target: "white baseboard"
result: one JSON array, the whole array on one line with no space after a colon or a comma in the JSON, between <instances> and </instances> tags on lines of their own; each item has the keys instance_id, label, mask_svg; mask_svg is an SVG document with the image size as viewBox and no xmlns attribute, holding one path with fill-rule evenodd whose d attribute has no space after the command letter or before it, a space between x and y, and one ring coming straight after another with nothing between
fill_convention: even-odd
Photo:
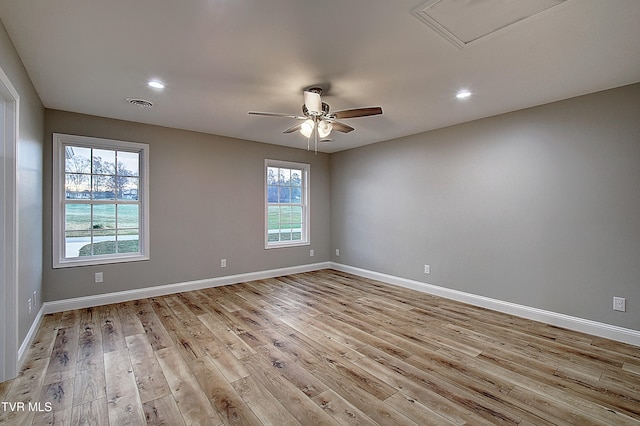
<instances>
[{"instance_id":1,"label":"white baseboard","mask_svg":"<svg viewBox=\"0 0 640 426\"><path fill-rule=\"evenodd\" d=\"M499 300L412 280L368 270L353 267L337 263L331 262L331 268L341 271L395 285L420 291L438 296L505 313L584 333L638 346L640 346L640 331L607 324L540 309Z\"/></svg>"},{"instance_id":2,"label":"white baseboard","mask_svg":"<svg viewBox=\"0 0 640 426\"><path fill-rule=\"evenodd\" d=\"M421 282L332 262L317 263L241 274L125 291L75 298L44 303L19 351L19 366L34 337L43 315L62 311L85 308L133 300L244 282L330 268L360 276L403 287L493 310L609 339L633 345L640 346L640 331L616 326L499 300Z\"/></svg>"},{"instance_id":3,"label":"white baseboard","mask_svg":"<svg viewBox=\"0 0 640 426\"><path fill-rule=\"evenodd\" d=\"M41 323L43 317L45 313L44 303L41 308L38 312L25 338L19 348L18 353L18 359L17 363L19 372L25 359L26 354L32 343L36 335Z\"/></svg>"},{"instance_id":4,"label":"white baseboard","mask_svg":"<svg viewBox=\"0 0 640 426\"><path fill-rule=\"evenodd\" d=\"M318 263L275 269L199 280L131 290L68 299L49 302L45 302L43 306L44 314L60 312L134 300L214 287L293 274L329 268L330 262Z\"/></svg>"}]
</instances>

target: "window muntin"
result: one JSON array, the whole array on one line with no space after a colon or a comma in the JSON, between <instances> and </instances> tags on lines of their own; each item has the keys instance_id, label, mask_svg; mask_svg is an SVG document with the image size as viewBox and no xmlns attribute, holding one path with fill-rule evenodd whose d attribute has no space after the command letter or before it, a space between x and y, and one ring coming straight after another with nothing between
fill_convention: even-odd
<instances>
[{"instance_id":1,"label":"window muntin","mask_svg":"<svg viewBox=\"0 0 640 426\"><path fill-rule=\"evenodd\" d=\"M309 244L308 233L309 223L308 192L309 165L305 164L271 160L265 160L265 174L266 226L265 248L283 247Z\"/></svg>"},{"instance_id":2,"label":"window muntin","mask_svg":"<svg viewBox=\"0 0 640 426\"><path fill-rule=\"evenodd\" d=\"M53 243L54 267L61 267L110 263L148 259L148 195L147 186L148 164L148 145L136 143L58 134L54 134L54 170Z\"/></svg>"}]
</instances>

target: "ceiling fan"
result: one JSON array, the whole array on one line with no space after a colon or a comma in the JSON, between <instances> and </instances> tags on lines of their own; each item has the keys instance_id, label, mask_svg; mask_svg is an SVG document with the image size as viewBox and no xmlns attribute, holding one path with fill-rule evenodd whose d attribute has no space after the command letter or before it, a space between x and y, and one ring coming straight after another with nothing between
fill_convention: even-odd
<instances>
[{"instance_id":1,"label":"ceiling fan","mask_svg":"<svg viewBox=\"0 0 640 426\"><path fill-rule=\"evenodd\" d=\"M314 137L316 153L318 142L330 141L328 139L332 129L343 133L348 133L354 130L354 128L336 120L369 116L382 114L382 107L369 107L348 109L332 112L329 105L321 100L322 88L314 86L303 91L304 99L304 103L302 106L302 115L282 113L248 111L252 115L291 118L303 121L282 131L286 134L300 131L307 139L309 149L309 142L312 136Z\"/></svg>"}]
</instances>

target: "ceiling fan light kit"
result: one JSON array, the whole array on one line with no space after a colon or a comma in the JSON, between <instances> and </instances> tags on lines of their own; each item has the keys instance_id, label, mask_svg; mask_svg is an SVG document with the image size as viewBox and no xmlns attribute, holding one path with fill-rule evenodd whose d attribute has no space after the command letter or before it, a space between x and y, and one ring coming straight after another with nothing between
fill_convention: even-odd
<instances>
[{"instance_id":1,"label":"ceiling fan light kit","mask_svg":"<svg viewBox=\"0 0 640 426\"><path fill-rule=\"evenodd\" d=\"M321 98L322 90L320 87L312 87L303 91L304 104L302 106L302 116L292 114L249 111L249 114L276 117L292 118L298 120L303 120L302 124L297 124L284 130L283 133L292 133L298 131L308 139L308 149L310 149L310 138L314 135L315 147L315 151L317 152L318 139L325 139L335 130L344 133L348 133L354 130L354 128L336 120L369 116L382 114L382 107L374 107L356 108L338 111L331 113L329 104L322 102Z\"/></svg>"},{"instance_id":2,"label":"ceiling fan light kit","mask_svg":"<svg viewBox=\"0 0 640 426\"><path fill-rule=\"evenodd\" d=\"M320 138L324 138L328 137L331 132L333 128L333 127L332 123L326 120L321 120L318 124L318 133Z\"/></svg>"},{"instance_id":3,"label":"ceiling fan light kit","mask_svg":"<svg viewBox=\"0 0 640 426\"><path fill-rule=\"evenodd\" d=\"M305 137L309 138L314 130L315 124L312 119L308 119L300 125L300 133L304 135Z\"/></svg>"}]
</instances>

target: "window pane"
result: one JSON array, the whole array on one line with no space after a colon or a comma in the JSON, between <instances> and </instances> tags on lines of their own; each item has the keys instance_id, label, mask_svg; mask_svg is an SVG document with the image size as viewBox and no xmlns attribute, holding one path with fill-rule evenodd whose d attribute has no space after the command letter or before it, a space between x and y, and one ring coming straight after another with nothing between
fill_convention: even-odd
<instances>
[{"instance_id":1,"label":"window pane","mask_svg":"<svg viewBox=\"0 0 640 426\"><path fill-rule=\"evenodd\" d=\"M280 208L277 206L269 206L268 209L268 229L270 230L279 229L280 225Z\"/></svg>"},{"instance_id":2,"label":"window pane","mask_svg":"<svg viewBox=\"0 0 640 426\"><path fill-rule=\"evenodd\" d=\"M117 225L119 229L126 228L139 228L139 206L126 204L127 205L118 205L117 210L118 214L117 219Z\"/></svg>"},{"instance_id":3,"label":"window pane","mask_svg":"<svg viewBox=\"0 0 640 426\"><path fill-rule=\"evenodd\" d=\"M67 204L65 207L65 231L87 230L91 230L91 206L87 204Z\"/></svg>"},{"instance_id":4,"label":"window pane","mask_svg":"<svg viewBox=\"0 0 640 426\"><path fill-rule=\"evenodd\" d=\"M65 173L65 199L90 199L90 175L85 174L69 173Z\"/></svg>"},{"instance_id":5,"label":"window pane","mask_svg":"<svg viewBox=\"0 0 640 426\"><path fill-rule=\"evenodd\" d=\"M300 206L292 206L290 216L292 224L293 223L302 223L302 207Z\"/></svg>"},{"instance_id":6,"label":"window pane","mask_svg":"<svg viewBox=\"0 0 640 426\"><path fill-rule=\"evenodd\" d=\"M299 187L292 187L291 190L291 202L294 203L301 203L302 199L302 189Z\"/></svg>"},{"instance_id":7,"label":"window pane","mask_svg":"<svg viewBox=\"0 0 640 426\"><path fill-rule=\"evenodd\" d=\"M280 235L280 240L283 241L291 241L292 238L291 233L292 232L281 232Z\"/></svg>"},{"instance_id":8,"label":"window pane","mask_svg":"<svg viewBox=\"0 0 640 426\"><path fill-rule=\"evenodd\" d=\"M114 175L116 170L115 166L116 162L116 152L111 150L93 149L93 174Z\"/></svg>"},{"instance_id":9,"label":"window pane","mask_svg":"<svg viewBox=\"0 0 640 426\"><path fill-rule=\"evenodd\" d=\"M118 238L117 249L118 253L135 253L139 252L139 237L138 232L130 234L125 233L118 231Z\"/></svg>"},{"instance_id":10,"label":"window pane","mask_svg":"<svg viewBox=\"0 0 640 426\"><path fill-rule=\"evenodd\" d=\"M290 203L291 201L291 188L287 187L280 187L279 192L279 202L282 203Z\"/></svg>"},{"instance_id":11,"label":"window pane","mask_svg":"<svg viewBox=\"0 0 640 426\"><path fill-rule=\"evenodd\" d=\"M124 177L118 176L116 180L117 182L117 198L121 200L138 200L138 192L139 178L135 177Z\"/></svg>"},{"instance_id":12,"label":"window pane","mask_svg":"<svg viewBox=\"0 0 640 426\"><path fill-rule=\"evenodd\" d=\"M116 242L115 231L111 230L103 231L104 230L93 231L93 246L92 244L93 255L116 254Z\"/></svg>"},{"instance_id":13,"label":"window pane","mask_svg":"<svg viewBox=\"0 0 640 426\"><path fill-rule=\"evenodd\" d=\"M93 218L92 229L98 230L107 229L115 229L116 225L116 206L111 204L106 205L94 205L93 214Z\"/></svg>"},{"instance_id":14,"label":"window pane","mask_svg":"<svg viewBox=\"0 0 640 426\"><path fill-rule=\"evenodd\" d=\"M267 184L270 185L277 184L278 180L278 168L274 167L268 167L267 170Z\"/></svg>"},{"instance_id":15,"label":"window pane","mask_svg":"<svg viewBox=\"0 0 640 426\"><path fill-rule=\"evenodd\" d=\"M118 151L117 153L118 175L132 177L139 176L139 154L130 152Z\"/></svg>"},{"instance_id":16,"label":"window pane","mask_svg":"<svg viewBox=\"0 0 640 426\"><path fill-rule=\"evenodd\" d=\"M277 203L278 201L278 191L279 187L271 185L267 187L267 202L270 203Z\"/></svg>"},{"instance_id":17,"label":"window pane","mask_svg":"<svg viewBox=\"0 0 640 426\"><path fill-rule=\"evenodd\" d=\"M279 233L277 232L269 232L268 237L268 242L275 242L279 241Z\"/></svg>"},{"instance_id":18,"label":"window pane","mask_svg":"<svg viewBox=\"0 0 640 426\"><path fill-rule=\"evenodd\" d=\"M291 207L289 206L280 206L280 220L281 228L284 226L288 226L289 223L291 223Z\"/></svg>"},{"instance_id":19,"label":"window pane","mask_svg":"<svg viewBox=\"0 0 640 426\"><path fill-rule=\"evenodd\" d=\"M65 233L65 257L76 257L80 256L80 249L84 246L91 242L91 231L73 231Z\"/></svg>"},{"instance_id":20,"label":"window pane","mask_svg":"<svg viewBox=\"0 0 640 426\"><path fill-rule=\"evenodd\" d=\"M282 185L288 185L290 180L290 169L286 169L280 168L279 171L279 184Z\"/></svg>"},{"instance_id":21,"label":"window pane","mask_svg":"<svg viewBox=\"0 0 640 426\"><path fill-rule=\"evenodd\" d=\"M70 146L65 146L65 171L72 173L91 173L91 149L89 148Z\"/></svg>"},{"instance_id":22,"label":"window pane","mask_svg":"<svg viewBox=\"0 0 640 426\"><path fill-rule=\"evenodd\" d=\"M114 183L113 176L93 175L92 177L93 199L100 200L115 200Z\"/></svg>"},{"instance_id":23,"label":"window pane","mask_svg":"<svg viewBox=\"0 0 640 426\"><path fill-rule=\"evenodd\" d=\"M302 185L302 180L301 175L302 177L302 171L300 170L291 170L291 186L301 187Z\"/></svg>"}]
</instances>

